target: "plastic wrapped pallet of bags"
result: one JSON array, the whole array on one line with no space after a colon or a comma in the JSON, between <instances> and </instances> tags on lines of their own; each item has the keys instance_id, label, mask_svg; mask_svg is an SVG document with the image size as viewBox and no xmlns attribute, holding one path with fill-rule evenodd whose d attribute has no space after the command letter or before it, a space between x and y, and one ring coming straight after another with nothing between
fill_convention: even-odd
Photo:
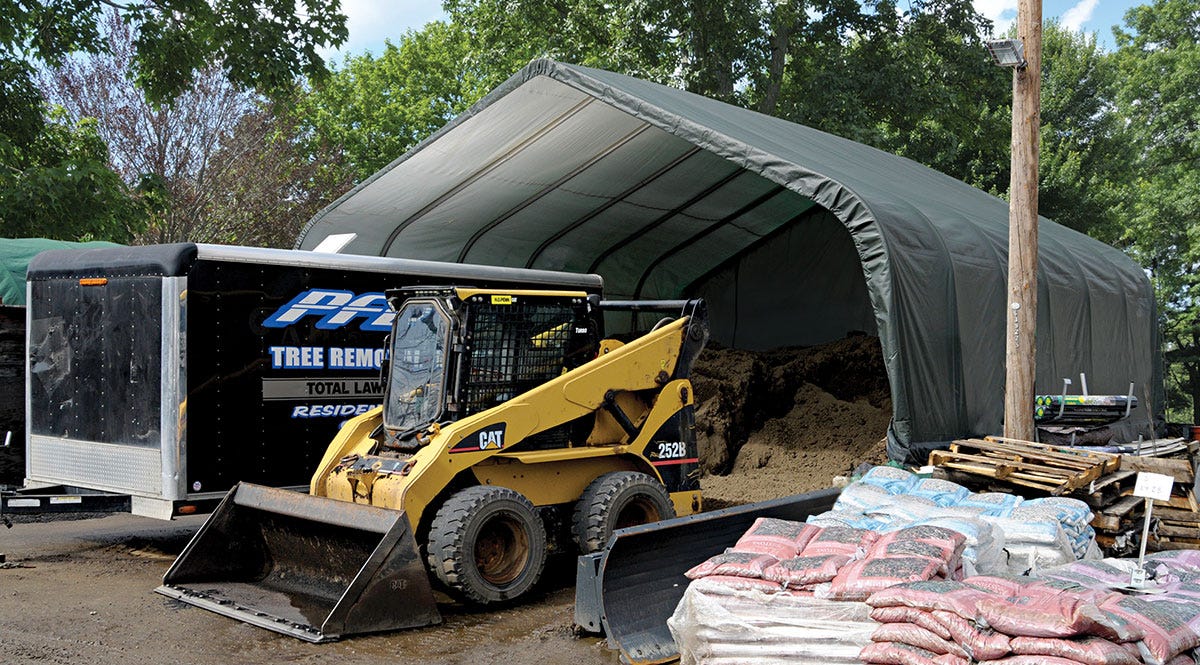
<instances>
[{"instance_id":1,"label":"plastic wrapped pallet of bags","mask_svg":"<svg viewBox=\"0 0 1200 665\"><path fill-rule=\"evenodd\" d=\"M889 526L888 522L868 516L860 512L848 510L835 510L809 516L806 521L809 524L820 527L846 527L876 531L884 530Z\"/></svg>"},{"instance_id":2,"label":"plastic wrapped pallet of bags","mask_svg":"<svg viewBox=\"0 0 1200 665\"><path fill-rule=\"evenodd\" d=\"M777 559L785 559L795 556L806 546L808 542L821 533L821 528L801 522L771 518L759 517L753 524L739 539L731 549L740 552L750 552L769 555Z\"/></svg>"},{"instance_id":3,"label":"plastic wrapped pallet of bags","mask_svg":"<svg viewBox=\"0 0 1200 665\"><path fill-rule=\"evenodd\" d=\"M814 587L814 594L819 598L827 598L835 600L862 601L877 591L900 584L944 578L946 562L921 556L869 556L864 559L850 563L841 568L831 582Z\"/></svg>"},{"instance_id":4,"label":"plastic wrapped pallet of bags","mask_svg":"<svg viewBox=\"0 0 1200 665\"><path fill-rule=\"evenodd\" d=\"M905 494L908 490L918 479L916 475L904 469L888 466L877 466L870 469L858 482L879 486L892 494Z\"/></svg>"},{"instance_id":5,"label":"plastic wrapped pallet of bags","mask_svg":"<svg viewBox=\"0 0 1200 665\"><path fill-rule=\"evenodd\" d=\"M890 523L895 528L901 528L915 521L926 519L943 514L947 509L926 498L906 495L894 495L890 500L875 507L864 511L869 517Z\"/></svg>"},{"instance_id":6,"label":"plastic wrapped pallet of bags","mask_svg":"<svg viewBox=\"0 0 1200 665\"><path fill-rule=\"evenodd\" d=\"M979 517L965 517L941 516L915 522L912 526L928 525L946 528L961 534L966 538L966 545L962 553L964 576L1000 574L1008 572L1008 558L1004 548L1006 544L1004 533L1001 529L995 527L988 521Z\"/></svg>"},{"instance_id":7,"label":"plastic wrapped pallet of bags","mask_svg":"<svg viewBox=\"0 0 1200 665\"><path fill-rule=\"evenodd\" d=\"M731 589L706 580L692 582L667 623L679 649L681 662L685 665L731 665L735 663L815 665L858 663L858 652L868 643L877 624L869 618L870 608L863 603L844 603L780 593L772 594Z\"/></svg>"},{"instance_id":8,"label":"plastic wrapped pallet of bags","mask_svg":"<svg viewBox=\"0 0 1200 665\"><path fill-rule=\"evenodd\" d=\"M1187 581L1200 578L1200 550L1173 550L1150 554L1146 556L1147 569L1154 573L1156 577L1171 575L1180 580Z\"/></svg>"},{"instance_id":9,"label":"plastic wrapped pallet of bags","mask_svg":"<svg viewBox=\"0 0 1200 665\"><path fill-rule=\"evenodd\" d=\"M1008 571L1013 574L1034 573L1046 568L1062 565L1076 560L1075 549L1065 533L1055 513L1045 508L1036 508L1026 511L1024 504L1013 510L1012 516L1006 518L982 517L1004 533L1005 547L1008 557Z\"/></svg>"},{"instance_id":10,"label":"plastic wrapped pallet of bags","mask_svg":"<svg viewBox=\"0 0 1200 665\"><path fill-rule=\"evenodd\" d=\"M1138 565L1135 559L1107 559L1072 562L1061 566L1044 569L1038 573L1038 579L1057 580L1075 584L1082 588L1097 590L1111 590L1128 585L1132 574Z\"/></svg>"},{"instance_id":11,"label":"plastic wrapped pallet of bags","mask_svg":"<svg viewBox=\"0 0 1200 665\"><path fill-rule=\"evenodd\" d=\"M1018 519L1034 511L1047 510L1056 515L1072 545L1075 556L1079 559L1087 558L1089 550L1094 548L1095 530L1090 524L1094 516L1089 506L1080 500L1062 497L1048 497L1025 501L1011 514Z\"/></svg>"},{"instance_id":12,"label":"plastic wrapped pallet of bags","mask_svg":"<svg viewBox=\"0 0 1200 665\"><path fill-rule=\"evenodd\" d=\"M1022 496L997 492L985 492L983 493L971 493L957 504L958 507L971 508L977 508L983 511L982 515L997 517L1010 517L1013 509L1022 504L1024 500Z\"/></svg>"},{"instance_id":13,"label":"plastic wrapped pallet of bags","mask_svg":"<svg viewBox=\"0 0 1200 665\"><path fill-rule=\"evenodd\" d=\"M923 478L914 482L905 494L928 499L940 506L955 506L968 497L970 493L964 486L949 481L930 478Z\"/></svg>"},{"instance_id":14,"label":"plastic wrapped pallet of bags","mask_svg":"<svg viewBox=\"0 0 1200 665\"><path fill-rule=\"evenodd\" d=\"M852 511L861 513L868 509L877 507L887 502L894 495L885 488L877 485L861 481L856 481L843 488L833 507L834 511Z\"/></svg>"},{"instance_id":15,"label":"plastic wrapped pallet of bags","mask_svg":"<svg viewBox=\"0 0 1200 665\"><path fill-rule=\"evenodd\" d=\"M1164 665L1179 655L1200 647L1200 636L1194 626L1200 626L1200 604L1185 601L1179 602L1154 602L1144 598L1112 594L1099 606L1103 612L1127 622L1143 633L1141 640L1137 644L1143 661L1151 665Z\"/></svg>"},{"instance_id":16,"label":"plastic wrapped pallet of bags","mask_svg":"<svg viewBox=\"0 0 1200 665\"><path fill-rule=\"evenodd\" d=\"M965 545L965 536L953 530L931 525L917 525L886 533L879 538L871 547L869 556L916 556L930 558L943 563L937 576L947 578L962 579L962 555Z\"/></svg>"}]
</instances>

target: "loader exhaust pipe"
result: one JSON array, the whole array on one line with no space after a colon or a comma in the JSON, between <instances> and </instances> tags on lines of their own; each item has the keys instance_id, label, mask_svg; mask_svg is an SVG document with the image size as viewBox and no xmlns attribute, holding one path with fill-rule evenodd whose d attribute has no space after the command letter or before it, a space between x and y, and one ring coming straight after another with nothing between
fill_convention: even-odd
<instances>
[{"instance_id":1,"label":"loader exhaust pipe","mask_svg":"<svg viewBox=\"0 0 1200 665\"><path fill-rule=\"evenodd\" d=\"M210 611L312 642L332 641L347 635L425 626L441 621L415 538L405 513L243 483L233 488L167 571L157 592Z\"/></svg>"}]
</instances>

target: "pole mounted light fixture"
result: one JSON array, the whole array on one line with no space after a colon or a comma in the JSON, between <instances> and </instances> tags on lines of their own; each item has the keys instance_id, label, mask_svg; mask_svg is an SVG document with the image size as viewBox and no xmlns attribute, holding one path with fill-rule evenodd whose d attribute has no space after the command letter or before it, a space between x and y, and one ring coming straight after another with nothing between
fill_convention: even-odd
<instances>
[{"instance_id":1,"label":"pole mounted light fixture","mask_svg":"<svg viewBox=\"0 0 1200 665\"><path fill-rule=\"evenodd\" d=\"M1026 68L1027 62L1024 53L1024 45L1021 39L1003 39L986 41L986 46L995 64L1004 67L1012 67L1022 71Z\"/></svg>"}]
</instances>

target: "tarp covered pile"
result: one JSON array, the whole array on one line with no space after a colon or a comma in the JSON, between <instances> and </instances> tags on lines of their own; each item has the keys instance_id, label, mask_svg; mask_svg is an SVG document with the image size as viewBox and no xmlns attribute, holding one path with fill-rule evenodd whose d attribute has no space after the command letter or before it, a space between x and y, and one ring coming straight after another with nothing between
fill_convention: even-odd
<instances>
[{"instance_id":1,"label":"tarp covered pile","mask_svg":"<svg viewBox=\"0 0 1200 665\"><path fill-rule=\"evenodd\" d=\"M107 247L115 247L117 244L99 241L80 243L40 238L26 238L16 239L0 238L0 304L14 306L24 306L26 298L25 280L28 263L38 254L49 249L61 249Z\"/></svg>"}]
</instances>

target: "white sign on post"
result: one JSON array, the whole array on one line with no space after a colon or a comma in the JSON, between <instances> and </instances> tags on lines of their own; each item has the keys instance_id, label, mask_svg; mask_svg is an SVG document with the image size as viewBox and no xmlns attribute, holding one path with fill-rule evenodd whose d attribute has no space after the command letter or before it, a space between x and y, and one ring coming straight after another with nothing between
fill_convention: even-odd
<instances>
[{"instance_id":1,"label":"white sign on post","mask_svg":"<svg viewBox=\"0 0 1200 665\"><path fill-rule=\"evenodd\" d=\"M1153 500L1170 501L1175 478L1167 475L1140 471L1137 476L1133 494L1144 499L1144 520L1138 562L1137 567L1131 572L1130 589L1143 593L1159 593L1162 589L1156 589L1151 585L1147 583L1147 577L1144 566L1147 543L1149 537Z\"/></svg>"},{"instance_id":2,"label":"white sign on post","mask_svg":"<svg viewBox=\"0 0 1200 665\"><path fill-rule=\"evenodd\" d=\"M1147 498L1162 501L1170 501L1174 480L1172 476L1147 472L1138 472L1133 493L1137 497Z\"/></svg>"}]
</instances>

